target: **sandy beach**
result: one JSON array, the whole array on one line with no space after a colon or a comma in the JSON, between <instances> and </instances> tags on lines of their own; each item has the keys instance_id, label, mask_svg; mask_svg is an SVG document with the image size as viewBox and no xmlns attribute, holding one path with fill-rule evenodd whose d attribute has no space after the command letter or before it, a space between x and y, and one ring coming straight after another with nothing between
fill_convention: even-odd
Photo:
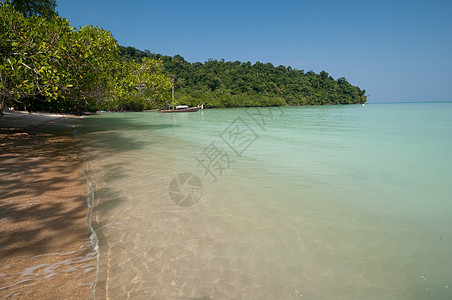
<instances>
[{"instance_id":1,"label":"sandy beach","mask_svg":"<svg viewBox=\"0 0 452 300\"><path fill-rule=\"evenodd\" d=\"M92 299L92 285L95 279L97 261L96 253L90 240L90 232L86 219L88 213L87 198L87 184L82 172L83 164L77 139L74 135L79 118L52 114L7 112L0 119L0 298L29 299L33 298L44 299Z\"/></svg>"}]
</instances>

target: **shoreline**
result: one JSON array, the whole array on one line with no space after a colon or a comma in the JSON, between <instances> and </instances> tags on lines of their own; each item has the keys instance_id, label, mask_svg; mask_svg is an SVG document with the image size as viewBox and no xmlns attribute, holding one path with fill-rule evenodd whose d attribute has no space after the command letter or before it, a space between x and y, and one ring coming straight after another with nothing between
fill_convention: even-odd
<instances>
[{"instance_id":1,"label":"shoreline","mask_svg":"<svg viewBox=\"0 0 452 300\"><path fill-rule=\"evenodd\" d=\"M92 288L97 270L97 253L91 240L87 218L89 211L87 200L88 185L83 175L83 161L80 155L80 146L76 136L79 118L74 116L43 113L5 112L4 116L0 117L0 176L1 180L0 195L0 298L28 299L33 298L58 298L87 299L92 298Z\"/></svg>"}]
</instances>

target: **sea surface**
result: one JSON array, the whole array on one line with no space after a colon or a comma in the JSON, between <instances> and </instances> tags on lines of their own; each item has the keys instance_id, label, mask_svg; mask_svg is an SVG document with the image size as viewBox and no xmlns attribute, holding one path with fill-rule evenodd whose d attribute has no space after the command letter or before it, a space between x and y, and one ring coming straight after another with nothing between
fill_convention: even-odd
<instances>
[{"instance_id":1,"label":"sea surface","mask_svg":"<svg viewBox=\"0 0 452 300\"><path fill-rule=\"evenodd\" d=\"M85 148L85 175L92 187L87 199L92 203L91 222L98 241L99 257L95 295L97 299L421 299L452 299L452 103L394 103L340 106L227 109L209 109L194 113L162 114L155 112L101 114L86 118L82 123L80 136Z\"/></svg>"}]
</instances>

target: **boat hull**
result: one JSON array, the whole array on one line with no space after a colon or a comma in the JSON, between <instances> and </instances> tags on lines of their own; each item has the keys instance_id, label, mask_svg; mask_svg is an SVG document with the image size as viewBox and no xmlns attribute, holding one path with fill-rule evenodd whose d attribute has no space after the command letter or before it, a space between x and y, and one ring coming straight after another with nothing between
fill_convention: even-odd
<instances>
[{"instance_id":1,"label":"boat hull","mask_svg":"<svg viewBox=\"0 0 452 300\"><path fill-rule=\"evenodd\" d=\"M175 110L159 110L159 113L172 113L189 112L195 112L199 110L199 107L193 107L191 108Z\"/></svg>"}]
</instances>

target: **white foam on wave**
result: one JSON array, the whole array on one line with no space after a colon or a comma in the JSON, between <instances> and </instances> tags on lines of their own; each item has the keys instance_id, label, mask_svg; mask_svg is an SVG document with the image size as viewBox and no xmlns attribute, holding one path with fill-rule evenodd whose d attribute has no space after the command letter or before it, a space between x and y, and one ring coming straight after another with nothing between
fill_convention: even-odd
<instances>
[{"instance_id":1,"label":"white foam on wave","mask_svg":"<svg viewBox=\"0 0 452 300\"><path fill-rule=\"evenodd\" d=\"M82 172L86 180L88 185L87 200L87 204L89 208L89 211L86 219L88 224L89 230L91 231L90 240L94 250L96 254L96 272L95 279L92 285L92 298L95 299L96 287L98 279L99 269L100 254L99 247L99 241L96 233L92 225L91 218L93 210L94 204L94 190L92 182L89 177L84 170L87 170L87 163L85 159L85 167Z\"/></svg>"}]
</instances>

